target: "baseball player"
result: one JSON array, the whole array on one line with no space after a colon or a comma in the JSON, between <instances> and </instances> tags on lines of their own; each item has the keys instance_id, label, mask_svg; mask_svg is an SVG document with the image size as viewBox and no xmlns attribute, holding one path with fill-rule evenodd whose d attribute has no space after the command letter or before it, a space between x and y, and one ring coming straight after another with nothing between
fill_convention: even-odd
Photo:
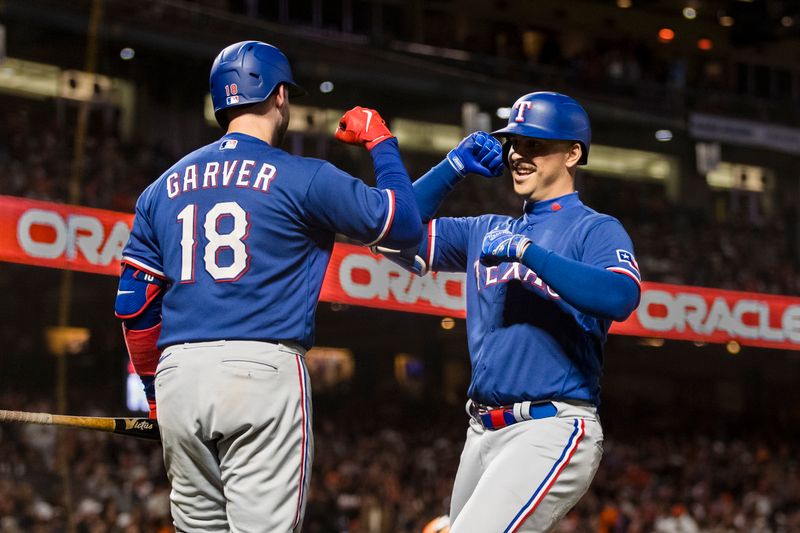
<instances>
[{"instance_id":1,"label":"baseball player","mask_svg":"<svg viewBox=\"0 0 800 533\"><path fill-rule=\"evenodd\" d=\"M591 136L589 117L575 99L553 92L535 92L517 99L506 127L495 132L503 144L481 131L466 138L442 162L413 184L423 222L430 222L419 246L387 256L420 275L428 270L467 272L467 323L472 372L467 405L470 422L452 493L450 515L452 533L549 531L586 492L601 460L603 433L597 414L603 347L612 320L624 321L639 303L640 277L630 238L617 220L585 206L573 188L577 166L587 163ZM431 219L445 195L469 171L495 176L495 158L475 159L472 147L477 144L489 148L510 169L515 193L525 202L522 214L516 218L496 215Z\"/></svg>"},{"instance_id":2,"label":"baseball player","mask_svg":"<svg viewBox=\"0 0 800 533\"><path fill-rule=\"evenodd\" d=\"M344 114L335 136L343 142L366 146L374 160L377 188L372 188L324 161L291 155L278 148L288 126L290 96L303 93L293 79L288 59L273 45L248 40L223 48L211 67L210 86L216 118L227 133L218 140L185 156L149 186L138 199L131 237L125 248L115 313L122 319L129 355L146 388L152 415L159 420L167 473L171 483L171 511L177 531L289 532L301 529L313 453L311 391L303 355L313 342L315 310L337 231L364 242L403 247L419 242L422 227L411 184L399 155L398 144L376 110L357 107Z\"/></svg>"}]
</instances>

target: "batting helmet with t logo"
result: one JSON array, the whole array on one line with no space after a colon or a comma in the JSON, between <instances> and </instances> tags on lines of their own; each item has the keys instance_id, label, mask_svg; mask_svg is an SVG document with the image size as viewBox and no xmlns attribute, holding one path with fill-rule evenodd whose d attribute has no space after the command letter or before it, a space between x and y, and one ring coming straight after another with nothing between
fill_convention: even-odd
<instances>
[{"instance_id":1,"label":"batting helmet with t logo","mask_svg":"<svg viewBox=\"0 0 800 533\"><path fill-rule=\"evenodd\" d=\"M591 130L589 118L586 112L578 102L572 98L563 94L552 92L534 92L521 97L516 101L511 110L507 126L492 133L495 137L504 138L514 135L543 139L575 141L581 145L582 155L578 164L587 164L591 138Z\"/></svg>"}]
</instances>

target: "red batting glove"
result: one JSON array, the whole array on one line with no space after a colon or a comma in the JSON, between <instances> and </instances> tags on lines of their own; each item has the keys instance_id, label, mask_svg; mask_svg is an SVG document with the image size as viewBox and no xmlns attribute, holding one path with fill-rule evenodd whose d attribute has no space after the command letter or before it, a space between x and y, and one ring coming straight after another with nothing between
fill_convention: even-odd
<instances>
[{"instance_id":1,"label":"red batting glove","mask_svg":"<svg viewBox=\"0 0 800 533\"><path fill-rule=\"evenodd\" d=\"M346 112L340 120L339 127L334 135L339 141L349 144L363 144L368 150L372 150L376 145L383 141L393 137L386 125L385 121L378 112L372 109L357 106Z\"/></svg>"}]
</instances>

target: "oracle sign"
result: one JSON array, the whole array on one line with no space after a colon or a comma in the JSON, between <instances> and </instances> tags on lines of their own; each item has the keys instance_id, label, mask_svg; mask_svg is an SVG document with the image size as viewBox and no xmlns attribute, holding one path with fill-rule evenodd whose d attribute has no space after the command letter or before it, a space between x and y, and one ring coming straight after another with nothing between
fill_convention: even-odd
<instances>
[{"instance_id":1,"label":"oracle sign","mask_svg":"<svg viewBox=\"0 0 800 533\"><path fill-rule=\"evenodd\" d=\"M616 334L721 343L734 339L745 345L794 350L800 349L800 298L655 283L643 283L640 307L624 322L612 324L610 332ZM0 261L4 261L114 275L118 275L121 252L128 239L134 215L5 196L0 196ZM466 290L468 281L464 273L431 273L423 277L412 275L382 256L372 254L365 247L337 243L333 249L319 300L392 310L464 318L466 314Z\"/></svg>"},{"instance_id":2,"label":"oracle sign","mask_svg":"<svg viewBox=\"0 0 800 533\"><path fill-rule=\"evenodd\" d=\"M465 311L465 288L466 276L462 273L435 273L434 275L421 277L413 275L384 257L358 254L349 254L340 262L338 274L342 289L348 296L358 299L375 299L383 301L395 301L400 303L413 305L422 302L426 302L434 306L453 311Z\"/></svg>"},{"instance_id":3,"label":"oracle sign","mask_svg":"<svg viewBox=\"0 0 800 533\"><path fill-rule=\"evenodd\" d=\"M29 209L22 214L17 225L17 239L22 249L31 257L53 259L62 257L73 262L81 255L91 265L106 266L121 259L122 251L129 237L130 229L124 222L119 221L114 223L107 236L101 221L94 216L74 214L63 217L57 212L39 209ZM42 234L53 234L53 238L42 239Z\"/></svg>"},{"instance_id":4,"label":"oracle sign","mask_svg":"<svg viewBox=\"0 0 800 533\"><path fill-rule=\"evenodd\" d=\"M118 275L122 250L129 237L133 216L109 211L9 197L0 196L0 260L66 269Z\"/></svg>"},{"instance_id":5,"label":"oracle sign","mask_svg":"<svg viewBox=\"0 0 800 533\"><path fill-rule=\"evenodd\" d=\"M800 305L793 305L786 307L778 318L776 327L772 325L770 305L762 300L741 299L729 304L724 298L718 297L712 299L710 305L701 295L688 293L671 294L665 291L647 290L643 295L641 304L637 311L638 318L643 327L653 332L662 332L674 330L680 332L688 331L705 336L711 336L722 332L730 338L757 339L768 341L788 341L800 343ZM652 308L661 306L668 311L662 316L654 316L651 312Z\"/></svg>"},{"instance_id":6,"label":"oracle sign","mask_svg":"<svg viewBox=\"0 0 800 533\"><path fill-rule=\"evenodd\" d=\"M404 311L458 317L466 317L466 275L462 273L432 273L422 277L411 274L381 255L374 255L363 247L345 244L336 244L326 275L320 300Z\"/></svg>"},{"instance_id":7,"label":"oracle sign","mask_svg":"<svg viewBox=\"0 0 800 533\"><path fill-rule=\"evenodd\" d=\"M724 342L736 340L745 345L787 349L800 349L800 299L781 296L652 283L643 284L640 306L626 322L612 326L612 333L712 342Z\"/></svg>"}]
</instances>

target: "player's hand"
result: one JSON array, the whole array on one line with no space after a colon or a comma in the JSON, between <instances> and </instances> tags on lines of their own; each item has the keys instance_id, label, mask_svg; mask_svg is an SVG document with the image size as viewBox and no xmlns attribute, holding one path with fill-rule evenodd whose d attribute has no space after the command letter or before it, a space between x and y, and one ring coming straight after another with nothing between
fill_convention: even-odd
<instances>
[{"instance_id":1,"label":"player's hand","mask_svg":"<svg viewBox=\"0 0 800 533\"><path fill-rule=\"evenodd\" d=\"M497 265L504 262L513 262L520 261L527 247L532 241L523 235L515 234L508 230L504 229L496 229L487 233L484 237L482 244L480 256L480 261L484 264L490 266Z\"/></svg>"},{"instance_id":2,"label":"player's hand","mask_svg":"<svg viewBox=\"0 0 800 533\"><path fill-rule=\"evenodd\" d=\"M388 139L393 137L384 120L376 110L357 106L346 112L340 120L338 129L335 134L336 139L347 144L363 144L368 150L372 150L376 145Z\"/></svg>"},{"instance_id":3,"label":"player's hand","mask_svg":"<svg viewBox=\"0 0 800 533\"><path fill-rule=\"evenodd\" d=\"M139 376L143 386L149 409L149 419L157 419L157 411L155 391L155 378L153 374L145 374Z\"/></svg>"},{"instance_id":4,"label":"player's hand","mask_svg":"<svg viewBox=\"0 0 800 533\"><path fill-rule=\"evenodd\" d=\"M454 170L463 177L470 173L474 173L487 177L499 177L503 172L503 152L501 143L486 132L478 131L466 137L453 149L447 154L447 158Z\"/></svg>"}]
</instances>

